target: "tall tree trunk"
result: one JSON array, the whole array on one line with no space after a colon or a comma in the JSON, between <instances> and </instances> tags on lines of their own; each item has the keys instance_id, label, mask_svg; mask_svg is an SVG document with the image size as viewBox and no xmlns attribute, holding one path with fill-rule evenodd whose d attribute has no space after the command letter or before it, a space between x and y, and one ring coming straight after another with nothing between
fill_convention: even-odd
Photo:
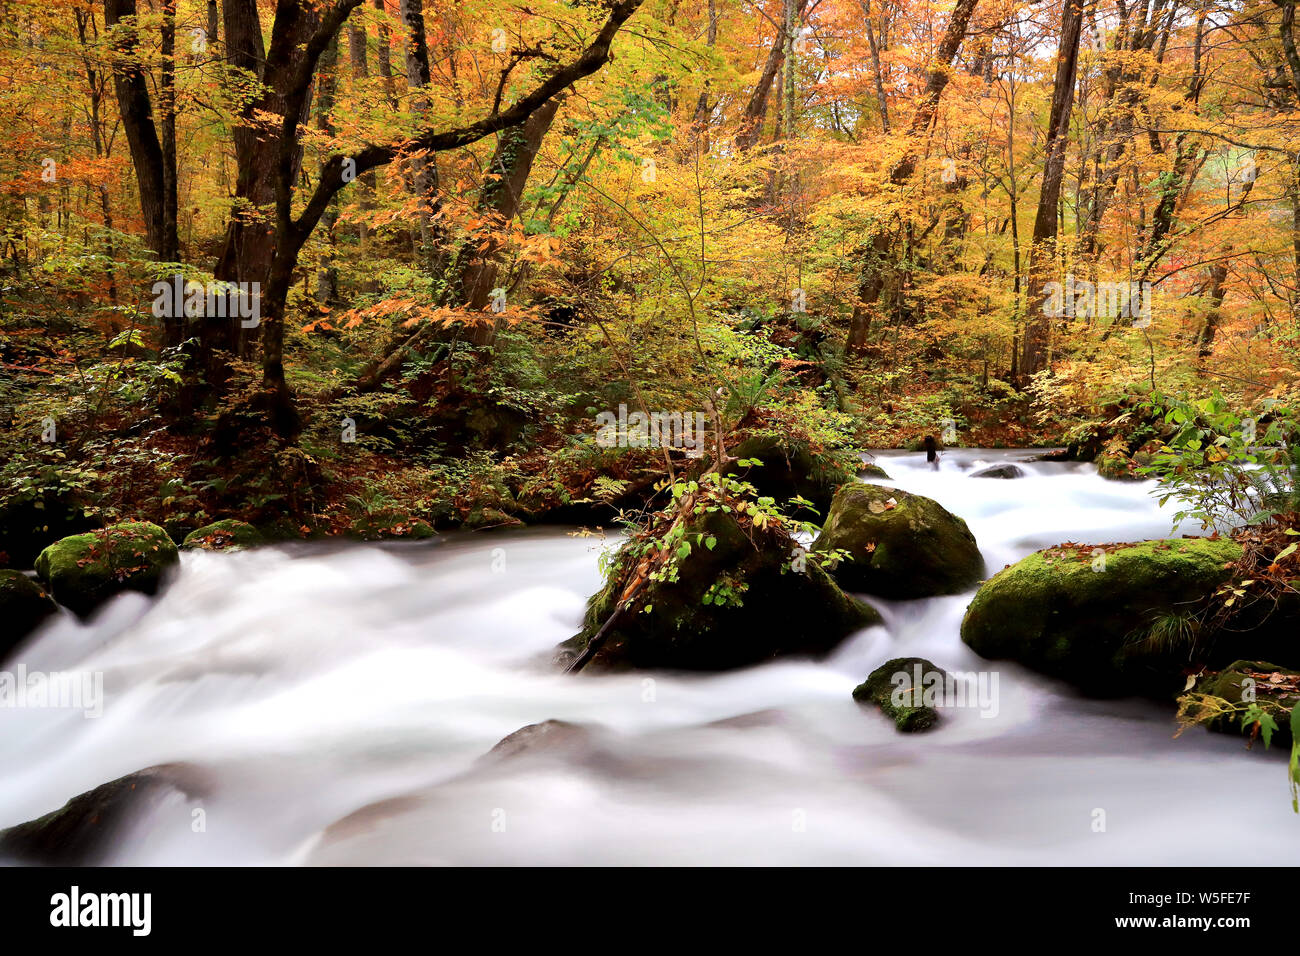
<instances>
[{"instance_id":1,"label":"tall tree trunk","mask_svg":"<svg viewBox=\"0 0 1300 956\"><path fill-rule=\"evenodd\" d=\"M707 128L709 115L711 111L709 103L710 81L706 78L697 103L694 120L694 125L697 133L703 137L703 149L707 153L709 149ZM716 44L718 19L716 7L716 0L708 0L707 10L708 22L706 34L706 44L711 50Z\"/></svg>"},{"instance_id":2,"label":"tall tree trunk","mask_svg":"<svg viewBox=\"0 0 1300 956\"><path fill-rule=\"evenodd\" d=\"M382 81L382 85L387 96L392 96L393 76L391 61L391 33L385 18L385 0L373 0L373 8L381 14L379 25L376 52L376 62L377 72ZM427 74L427 52L425 58L426 70Z\"/></svg>"},{"instance_id":3,"label":"tall tree trunk","mask_svg":"<svg viewBox=\"0 0 1300 956\"><path fill-rule=\"evenodd\" d=\"M339 294L334 231L339 216L338 199L336 195L320 221L327 246L322 253L317 275L315 298L319 305L326 306L338 300ZM334 37L321 55L318 68L316 107L316 126L318 130L332 135L334 131L331 115L335 99L335 70L338 57L338 38Z\"/></svg>"},{"instance_id":4,"label":"tall tree trunk","mask_svg":"<svg viewBox=\"0 0 1300 956\"><path fill-rule=\"evenodd\" d=\"M798 26L797 0L784 0L784 71L785 87L783 93L783 125L782 134L783 138L791 138L796 134L795 121L795 111L797 87L795 40Z\"/></svg>"},{"instance_id":5,"label":"tall tree trunk","mask_svg":"<svg viewBox=\"0 0 1300 956\"><path fill-rule=\"evenodd\" d=\"M736 147L743 152L756 145L761 136L771 91L785 58L786 38L784 24L774 39L763 69L742 115L736 140ZM796 15L801 16L809 0L797 0Z\"/></svg>"},{"instance_id":6,"label":"tall tree trunk","mask_svg":"<svg viewBox=\"0 0 1300 956\"><path fill-rule=\"evenodd\" d=\"M1065 0L1054 86L1047 133L1044 175L1035 222L1030 260L1026 309L1026 320L1019 373L1027 377L1047 368L1051 342L1052 318L1046 311L1046 285L1054 267L1057 245L1057 218L1077 71L1078 54L1083 16L1083 0Z\"/></svg>"},{"instance_id":7,"label":"tall tree trunk","mask_svg":"<svg viewBox=\"0 0 1300 956\"><path fill-rule=\"evenodd\" d=\"M888 134L890 130L888 105L878 47L871 13L870 0L860 0L863 11L865 31L867 36L878 109L883 133Z\"/></svg>"},{"instance_id":8,"label":"tall tree trunk","mask_svg":"<svg viewBox=\"0 0 1300 956\"><path fill-rule=\"evenodd\" d=\"M407 48L405 59L405 69L408 87L412 92L411 110L420 117L428 110L428 101L425 89L431 83L431 75L422 0L400 0L400 11L406 31ZM412 161L415 191L419 204L419 215L421 256L427 260L434 256L434 237L431 223L437 196L438 176L436 163L425 157L415 157Z\"/></svg>"},{"instance_id":9,"label":"tall tree trunk","mask_svg":"<svg viewBox=\"0 0 1300 956\"><path fill-rule=\"evenodd\" d=\"M164 152L154 120L148 84L138 53L139 39L135 0L105 0L105 25L111 37L112 70L118 107L132 160L146 231L147 244L159 261L175 261L178 255L168 239L167 221L176 219L174 208L169 214L165 208L168 192L164 179Z\"/></svg>"},{"instance_id":10,"label":"tall tree trunk","mask_svg":"<svg viewBox=\"0 0 1300 956\"><path fill-rule=\"evenodd\" d=\"M500 231L506 229L518 213L533 163L563 101L563 96L556 96L534 112L524 124L503 130L489 167L489 176L476 207L481 214L491 214ZM483 244L470 242L462 246L446 289L444 301L459 304L469 311L482 311L488 307L496 284L502 241L495 233ZM491 346L496 334L496 322L482 321L467 329L463 337L476 346Z\"/></svg>"},{"instance_id":11,"label":"tall tree trunk","mask_svg":"<svg viewBox=\"0 0 1300 956\"><path fill-rule=\"evenodd\" d=\"M166 261L174 262L180 259L178 236L178 173L176 131L175 52L176 30L176 0L164 0L162 8L161 45L161 63L159 89L159 104L163 169L163 235L162 258Z\"/></svg>"},{"instance_id":12,"label":"tall tree trunk","mask_svg":"<svg viewBox=\"0 0 1300 956\"><path fill-rule=\"evenodd\" d=\"M105 73L99 69L97 60L92 60L89 52L92 35L98 40L98 34L93 11L73 10L74 20L82 53L82 61L85 72L90 110L90 130L92 146L97 158L107 158L109 154L106 137L103 105L105 98ZM104 247L109 286L108 291L110 302L115 305L119 302L116 280L116 252L114 240L114 219L108 185L100 181L95 187L99 197L105 234Z\"/></svg>"},{"instance_id":13,"label":"tall tree trunk","mask_svg":"<svg viewBox=\"0 0 1300 956\"><path fill-rule=\"evenodd\" d=\"M925 91L909 126L908 142L903 156L890 171L890 182L897 186L906 183L914 173L918 162L917 144L928 131L937 114L939 103L978 0L958 0L927 76ZM893 264L894 238L890 230L881 223L862 251L859 276L856 288L857 295L845 348L845 354L857 353L865 348L878 301L887 286L896 286L900 278Z\"/></svg>"},{"instance_id":14,"label":"tall tree trunk","mask_svg":"<svg viewBox=\"0 0 1300 956\"><path fill-rule=\"evenodd\" d=\"M1212 353L1214 340L1221 320L1221 309L1226 293L1225 283L1228 270L1224 263L1216 263L1209 267L1210 286L1209 290L1210 306L1206 314L1205 321L1198 339L1198 361L1203 364Z\"/></svg>"}]
</instances>

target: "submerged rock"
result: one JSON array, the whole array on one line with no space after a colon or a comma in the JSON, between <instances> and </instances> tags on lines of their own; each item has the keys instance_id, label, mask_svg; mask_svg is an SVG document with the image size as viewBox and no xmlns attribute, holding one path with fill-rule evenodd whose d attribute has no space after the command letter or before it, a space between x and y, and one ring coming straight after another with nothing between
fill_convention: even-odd
<instances>
[{"instance_id":1,"label":"submerged rock","mask_svg":"<svg viewBox=\"0 0 1300 956\"><path fill-rule=\"evenodd\" d=\"M547 755L559 756L585 752L591 747L594 737L593 728L561 720L550 719L539 723L527 725L508 735L495 745L476 762L479 767L525 756Z\"/></svg>"},{"instance_id":2,"label":"submerged rock","mask_svg":"<svg viewBox=\"0 0 1300 956\"><path fill-rule=\"evenodd\" d=\"M1013 479L1024 478L1025 472L1015 464L1005 463L985 467L972 472L969 477L978 478Z\"/></svg>"},{"instance_id":3,"label":"submerged rock","mask_svg":"<svg viewBox=\"0 0 1300 956\"><path fill-rule=\"evenodd\" d=\"M965 522L930 498L872 484L854 483L842 486L836 495L823 530L812 547L820 551L844 549L854 560L838 564L832 573L843 588L891 598L906 599L958 593L973 587L983 574L984 562L976 542Z\"/></svg>"},{"instance_id":4,"label":"submerged rock","mask_svg":"<svg viewBox=\"0 0 1300 956\"><path fill-rule=\"evenodd\" d=\"M797 555L761 534L752 541L732 515L718 511L695 518L688 532L713 541L713 547L696 546L679 562L677 580L648 583L635 609L621 614L587 667L597 669L660 668L697 670L720 670L745 666L785 654L826 654L852 632L881 622L877 611L845 594L811 557L791 562ZM557 663L566 664L578 656L612 613L622 589L628 554L626 544L613 561L609 583L590 600L582 632L562 644Z\"/></svg>"},{"instance_id":5,"label":"submerged rock","mask_svg":"<svg viewBox=\"0 0 1300 956\"><path fill-rule=\"evenodd\" d=\"M926 659L910 657L893 659L873 671L864 682L853 690L853 699L863 705L873 704L892 720L900 732L919 732L931 729L939 723L939 715L936 709L923 703L926 682L934 680L945 682L948 676L945 671Z\"/></svg>"},{"instance_id":6,"label":"submerged rock","mask_svg":"<svg viewBox=\"0 0 1300 956\"><path fill-rule=\"evenodd\" d=\"M72 798L63 807L37 819L0 831L0 858L7 857L28 864L59 866L84 866L101 864L130 821L173 793L179 793L190 799L203 796L210 788L195 767L183 764L168 764L148 768L114 780Z\"/></svg>"},{"instance_id":7,"label":"submerged rock","mask_svg":"<svg viewBox=\"0 0 1300 956\"><path fill-rule=\"evenodd\" d=\"M185 537L181 547L187 549L198 549L214 551L231 550L238 550L263 544L265 540L261 532L251 524L234 519L224 519L204 526L190 533Z\"/></svg>"},{"instance_id":8,"label":"submerged rock","mask_svg":"<svg viewBox=\"0 0 1300 956\"><path fill-rule=\"evenodd\" d=\"M1193 538L1148 541L1095 548L1089 545L1060 546L1035 553L996 574L982 585L966 611L961 628L962 640L984 658L1013 660L1046 674L1064 679L1098 697L1137 694L1162 696L1181 689L1190 654L1191 622L1180 617L1227 580L1242 549L1228 539ZM1240 645L1223 653L1240 656Z\"/></svg>"},{"instance_id":9,"label":"submerged rock","mask_svg":"<svg viewBox=\"0 0 1300 956\"><path fill-rule=\"evenodd\" d=\"M36 570L41 579L48 584L56 601L84 618L102 603L122 591L132 590L150 594L156 593L165 571L179 560L176 546L162 527L146 522L122 522L97 531L64 538L43 550L36 561Z\"/></svg>"},{"instance_id":10,"label":"submerged rock","mask_svg":"<svg viewBox=\"0 0 1300 956\"><path fill-rule=\"evenodd\" d=\"M0 570L0 623L0 662L4 659L21 641L49 617L57 613L57 605L42 586L21 572L13 570Z\"/></svg>"}]
</instances>

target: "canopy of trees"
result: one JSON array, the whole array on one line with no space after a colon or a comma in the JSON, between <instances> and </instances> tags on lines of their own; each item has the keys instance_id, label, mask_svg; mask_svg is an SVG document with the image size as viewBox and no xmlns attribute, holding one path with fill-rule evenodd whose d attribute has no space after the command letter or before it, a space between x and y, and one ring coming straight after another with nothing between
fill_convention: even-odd
<instances>
[{"instance_id":1,"label":"canopy of trees","mask_svg":"<svg viewBox=\"0 0 1300 956\"><path fill-rule=\"evenodd\" d=\"M533 499L564 503L634 487L633 466L592 453L596 414L620 407L705 413L726 432L769 429L830 450L904 443L946 430L973 443L1082 442L1114 418L1127 390L1226 394L1241 407L1294 390L1300 293L1300 66L1291 1L1089 0L527 0L0 0L0 359L9 491L30 489L44 467L107 513L178 511L189 524L218 512L290 511L295 523L327 523L345 498L403 498L453 522L484 513L526 517ZM215 293L160 306L160 285ZM677 468L667 453L633 455L639 466Z\"/></svg>"}]
</instances>

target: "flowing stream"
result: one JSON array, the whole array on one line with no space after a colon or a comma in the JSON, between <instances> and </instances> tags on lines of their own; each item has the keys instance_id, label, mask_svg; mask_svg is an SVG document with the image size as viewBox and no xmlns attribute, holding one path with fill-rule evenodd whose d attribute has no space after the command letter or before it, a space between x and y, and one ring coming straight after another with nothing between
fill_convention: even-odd
<instances>
[{"instance_id":1,"label":"flowing stream","mask_svg":"<svg viewBox=\"0 0 1300 956\"><path fill-rule=\"evenodd\" d=\"M598 588L601 538L538 529L443 536L422 544L288 544L235 554L183 553L180 569L158 598L122 594L86 626L65 615L47 625L5 665L11 670L103 672L103 715L39 708L0 710L0 828L33 818L110 779L162 762L194 764L212 784L201 798L176 794L145 806L112 855L118 864L1266 864L1294 858L1300 846L1300 818L1291 813L1283 754L1245 753L1242 740L1193 729L1176 738L1172 706L1138 701L1094 701L1009 663L982 661L959 641L959 624L970 594L907 602L874 601L887 623L849 637L828 660L787 659L731 673L564 676L545 666L552 647L577 631L586 596ZM1086 464L1023 463L1029 452L949 451L932 471L921 454L881 453L876 458L902 488L933 497L968 521L992 572L1036 549L1068 540L1099 543L1165 536L1172 524L1142 484L1105 482ZM903 736L877 711L855 705L849 693L875 667L896 656L925 656L948 670L997 676L996 713L956 708L933 733ZM482 756L507 734L550 718L591 728L521 756L485 762ZM979 464L1017 460L1027 476L1012 481L970 477Z\"/></svg>"}]
</instances>

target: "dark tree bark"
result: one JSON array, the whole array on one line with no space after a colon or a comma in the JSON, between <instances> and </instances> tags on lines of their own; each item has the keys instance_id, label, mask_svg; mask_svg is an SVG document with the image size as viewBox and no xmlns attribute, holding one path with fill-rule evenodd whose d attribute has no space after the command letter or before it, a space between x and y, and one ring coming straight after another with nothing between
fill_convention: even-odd
<instances>
[{"instance_id":1,"label":"dark tree bark","mask_svg":"<svg viewBox=\"0 0 1300 956\"><path fill-rule=\"evenodd\" d=\"M1055 260L1059 201L1069 134L1069 122L1073 104L1083 12L1082 0L1065 0L1055 79L1046 140L1045 168L1034 228L1028 279L1026 318L1020 363L1020 374L1030 376L1047 368L1052 330L1051 316L1046 314L1046 284Z\"/></svg>"},{"instance_id":2,"label":"dark tree bark","mask_svg":"<svg viewBox=\"0 0 1300 956\"><path fill-rule=\"evenodd\" d=\"M742 115L736 141L737 148L743 152L755 146L761 136L771 91L785 58L786 30L783 25L776 36L763 69ZM797 0L796 15L801 16L807 5L808 0Z\"/></svg>"},{"instance_id":3,"label":"dark tree bark","mask_svg":"<svg viewBox=\"0 0 1300 956\"><path fill-rule=\"evenodd\" d=\"M1208 359L1212 352L1215 338L1221 319L1221 308L1225 297L1227 268L1223 263L1216 263L1209 268L1209 283L1210 307L1206 314L1205 322L1198 338L1198 360L1202 363Z\"/></svg>"},{"instance_id":4,"label":"dark tree bark","mask_svg":"<svg viewBox=\"0 0 1300 956\"><path fill-rule=\"evenodd\" d=\"M281 140L287 125L290 138L289 176L298 175L302 153L296 128L308 119L311 81L317 60L327 43L323 40L308 64L305 46L316 34L320 17L311 5L289 0L278 0L269 48L264 47L256 0L223 0L226 49L230 65L261 81L263 92L245 105L233 135L237 173L235 196L237 207L229 222L214 273L216 280L259 285L264 297L271 280L271 267L276 244L275 227L271 214L275 202ZM238 320L206 319L205 345L210 355L220 350L244 357L251 357L263 326L246 327ZM262 114L292 118L278 128L257 118ZM223 379L219 361L208 361L214 385Z\"/></svg>"},{"instance_id":5,"label":"dark tree bark","mask_svg":"<svg viewBox=\"0 0 1300 956\"><path fill-rule=\"evenodd\" d=\"M329 305L339 299L338 272L335 260L334 230L339 216L337 196L327 209L321 221L327 244L322 256L317 275L315 294L316 301L322 305ZM321 56L318 70L316 104L316 128L331 135L334 131L331 115L335 99L335 70L338 58L338 41L336 36Z\"/></svg>"},{"instance_id":6,"label":"dark tree bark","mask_svg":"<svg viewBox=\"0 0 1300 956\"><path fill-rule=\"evenodd\" d=\"M870 0L861 0L864 18L865 31L867 36L882 132L887 135L890 130L887 97L885 91L883 75L870 5Z\"/></svg>"},{"instance_id":7,"label":"dark tree bark","mask_svg":"<svg viewBox=\"0 0 1300 956\"><path fill-rule=\"evenodd\" d=\"M161 45L162 58L159 87L159 104L163 169L163 235L162 258L166 261L178 261L180 257L178 235L178 169L176 145L176 103L175 84L176 0L164 0L162 8ZM168 342L172 346L178 342Z\"/></svg>"},{"instance_id":8,"label":"dark tree bark","mask_svg":"<svg viewBox=\"0 0 1300 956\"><path fill-rule=\"evenodd\" d=\"M159 261L175 261L179 255L175 245L175 207L167 211L164 150L154 121L152 104L147 80L138 56L139 38L137 30L135 0L105 0L105 25L112 38L113 63L112 70L118 107L132 160L146 231L146 242ZM169 219L173 225L169 233L167 225Z\"/></svg>"},{"instance_id":9,"label":"dark tree bark","mask_svg":"<svg viewBox=\"0 0 1300 956\"><path fill-rule=\"evenodd\" d=\"M503 230L517 215L535 158L563 100L563 96L556 96L537 110L521 125L503 131L490 163L489 178L482 191L477 207L479 212L489 214ZM457 302L472 311L481 311L488 306L499 268L500 239L495 237L488 240L486 248L472 243L462 247L453 279L448 286L447 301ZM470 330L470 340L479 345L490 344L495 336L495 326L484 323Z\"/></svg>"},{"instance_id":10,"label":"dark tree bark","mask_svg":"<svg viewBox=\"0 0 1300 956\"><path fill-rule=\"evenodd\" d=\"M431 75L422 0L401 0L400 9L406 32L407 49L405 59L405 69L408 87L413 92L411 110L419 116L428 110L428 99L424 91L431 81ZM435 257L435 236L431 223L436 207L438 184L437 164L426 157L415 157L412 161L414 191L420 203L419 215L421 254L428 261Z\"/></svg>"}]
</instances>

